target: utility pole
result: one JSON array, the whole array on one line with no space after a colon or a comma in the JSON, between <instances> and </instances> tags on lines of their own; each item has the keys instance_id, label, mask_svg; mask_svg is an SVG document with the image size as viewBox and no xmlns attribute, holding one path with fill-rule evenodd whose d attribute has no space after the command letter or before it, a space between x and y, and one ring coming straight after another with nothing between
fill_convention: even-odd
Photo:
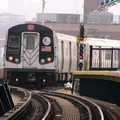
<instances>
[{"instance_id":1,"label":"utility pole","mask_svg":"<svg viewBox=\"0 0 120 120\"><path fill-rule=\"evenodd\" d=\"M46 3L45 0L43 0L42 9L42 25L44 25L44 15L45 3Z\"/></svg>"}]
</instances>

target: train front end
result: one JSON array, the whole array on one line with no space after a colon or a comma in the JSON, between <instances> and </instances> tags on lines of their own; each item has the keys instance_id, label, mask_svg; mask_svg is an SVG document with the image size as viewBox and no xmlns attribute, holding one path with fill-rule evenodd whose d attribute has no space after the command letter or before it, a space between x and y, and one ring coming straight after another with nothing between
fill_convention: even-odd
<instances>
[{"instance_id":1,"label":"train front end","mask_svg":"<svg viewBox=\"0 0 120 120\"><path fill-rule=\"evenodd\" d=\"M24 86L29 85L33 86L33 85L37 86L42 87L46 84L50 84L51 82L52 76L54 79L55 67L54 48L54 31L44 26L36 24L23 24L12 27L8 31L8 32L5 49L5 66L7 69L7 79L8 77L9 84L14 85ZM47 78L47 82L46 80Z\"/></svg>"}]
</instances>

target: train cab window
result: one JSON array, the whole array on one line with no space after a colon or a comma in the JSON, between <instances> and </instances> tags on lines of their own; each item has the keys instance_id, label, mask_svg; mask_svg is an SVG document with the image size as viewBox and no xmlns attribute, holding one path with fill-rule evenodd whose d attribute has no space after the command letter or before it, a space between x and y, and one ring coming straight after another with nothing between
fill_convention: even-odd
<instances>
[{"instance_id":1,"label":"train cab window","mask_svg":"<svg viewBox=\"0 0 120 120\"><path fill-rule=\"evenodd\" d=\"M119 49L118 51L116 50L115 49L113 55L114 53L114 60L117 60L115 61L120 60L117 58L119 58L118 54L119 56Z\"/></svg>"},{"instance_id":2,"label":"train cab window","mask_svg":"<svg viewBox=\"0 0 120 120\"><path fill-rule=\"evenodd\" d=\"M33 36L27 36L26 44L26 48L29 49L34 49L35 43L35 37Z\"/></svg>"},{"instance_id":3,"label":"train cab window","mask_svg":"<svg viewBox=\"0 0 120 120\"><path fill-rule=\"evenodd\" d=\"M105 53L105 58L106 60L110 60L111 58L111 51L110 50L106 50Z\"/></svg>"},{"instance_id":4,"label":"train cab window","mask_svg":"<svg viewBox=\"0 0 120 120\"><path fill-rule=\"evenodd\" d=\"M9 36L8 47L10 49L19 49L20 45L20 37L18 36Z\"/></svg>"}]
</instances>

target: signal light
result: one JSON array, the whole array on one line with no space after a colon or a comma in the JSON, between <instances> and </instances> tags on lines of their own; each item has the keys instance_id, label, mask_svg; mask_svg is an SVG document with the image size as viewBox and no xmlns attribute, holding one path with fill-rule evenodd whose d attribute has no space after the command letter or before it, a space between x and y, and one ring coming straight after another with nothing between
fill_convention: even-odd
<instances>
[{"instance_id":1,"label":"signal light","mask_svg":"<svg viewBox=\"0 0 120 120\"><path fill-rule=\"evenodd\" d=\"M80 62L79 65L79 70L82 70L83 64L83 50L84 50L83 46L84 48L83 44L80 44L80 51L79 62Z\"/></svg>"},{"instance_id":2,"label":"signal light","mask_svg":"<svg viewBox=\"0 0 120 120\"><path fill-rule=\"evenodd\" d=\"M83 44L81 44L80 47L80 56L83 56Z\"/></svg>"},{"instance_id":3,"label":"signal light","mask_svg":"<svg viewBox=\"0 0 120 120\"><path fill-rule=\"evenodd\" d=\"M83 34L84 32L84 25L82 23L80 26L80 30Z\"/></svg>"},{"instance_id":4,"label":"signal light","mask_svg":"<svg viewBox=\"0 0 120 120\"><path fill-rule=\"evenodd\" d=\"M82 54L81 56L79 56L80 59L84 59L83 58Z\"/></svg>"},{"instance_id":5,"label":"signal light","mask_svg":"<svg viewBox=\"0 0 120 120\"><path fill-rule=\"evenodd\" d=\"M80 49L80 56L83 56L83 49L84 48Z\"/></svg>"},{"instance_id":6,"label":"signal light","mask_svg":"<svg viewBox=\"0 0 120 120\"><path fill-rule=\"evenodd\" d=\"M80 40L84 40L84 25L80 25Z\"/></svg>"},{"instance_id":7,"label":"signal light","mask_svg":"<svg viewBox=\"0 0 120 120\"><path fill-rule=\"evenodd\" d=\"M84 34L85 30L84 29L84 25L82 23L80 26L80 33L77 38L77 43L80 43L79 51L79 65L78 63L79 70L82 70L83 64L83 59L84 55L83 57L84 44L84 38L85 38ZM82 42L80 42L80 41L81 41Z\"/></svg>"},{"instance_id":8,"label":"signal light","mask_svg":"<svg viewBox=\"0 0 120 120\"><path fill-rule=\"evenodd\" d=\"M83 50L83 44L80 44L80 50Z\"/></svg>"},{"instance_id":9,"label":"signal light","mask_svg":"<svg viewBox=\"0 0 120 120\"><path fill-rule=\"evenodd\" d=\"M80 37L78 36L76 40L76 44L77 42L79 44L81 40L82 42L84 39L84 37Z\"/></svg>"},{"instance_id":10,"label":"signal light","mask_svg":"<svg viewBox=\"0 0 120 120\"><path fill-rule=\"evenodd\" d=\"M80 55L81 57L83 54L83 50L81 48Z\"/></svg>"},{"instance_id":11,"label":"signal light","mask_svg":"<svg viewBox=\"0 0 120 120\"><path fill-rule=\"evenodd\" d=\"M79 63L79 69L82 70L83 64L84 63Z\"/></svg>"},{"instance_id":12,"label":"signal light","mask_svg":"<svg viewBox=\"0 0 120 120\"><path fill-rule=\"evenodd\" d=\"M78 38L81 40L82 40L85 38L83 37Z\"/></svg>"}]
</instances>

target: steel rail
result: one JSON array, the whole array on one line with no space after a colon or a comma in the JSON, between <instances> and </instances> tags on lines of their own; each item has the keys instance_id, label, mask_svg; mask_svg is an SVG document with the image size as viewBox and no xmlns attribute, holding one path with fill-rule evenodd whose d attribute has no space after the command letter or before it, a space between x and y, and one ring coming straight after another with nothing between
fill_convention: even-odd
<instances>
[{"instance_id":1,"label":"steel rail","mask_svg":"<svg viewBox=\"0 0 120 120\"><path fill-rule=\"evenodd\" d=\"M52 114L51 109L52 111L52 106L48 99L43 96L41 96L38 94L33 92L34 98L41 102L42 101L44 101L44 103L42 103L42 104L46 103L45 104L46 109L45 107L44 113L45 112L43 116L42 115L41 120L47 120L47 119L49 116L51 112ZM41 101L41 99L42 99L42 100ZM46 105L47 105L48 106L46 106Z\"/></svg>"},{"instance_id":2,"label":"steel rail","mask_svg":"<svg viewBox=\"0 0 120 120\"><path fill-rule=\"evenodd\" d=\"M86 107L88 105L83 104L85 103L80 102L78 99L82 99L80 100L85 101L93 105L93 107L94 105L96 109L97 108L99 112L100 116L100 120L105 120L104 117L103 111L102 110L100 106L93 102L85 98L80 96L76 96L68 94L55 92L51 92L47 93L44 94L50 94L48 95L52 94L50 95L54 94L52 95L57 94L57 96L61 95L60 96L64 95L64 97L67 96L73 97L69 99L71 99L76 98L78 101L77 102L79 101L79 103L83 105L85 105L83 106L87 108L87 110L89 114L89 120L92 120L92 116L91 111L89 108L90 107Z\"/></svg>"},{"instance_id":3,"label":"steel rail","mask_svg":"<svg viewBox=\"0 0 120 120\"><path fill-rule=\"evenodd\" d=\"M93 102L88 99L84 98L80 96L80 98L81 98L87 101L95 106L99 111L101 118L101 120L106 120L104 118L104 114L100 106Z\"/></svg>"}]
</instances>

